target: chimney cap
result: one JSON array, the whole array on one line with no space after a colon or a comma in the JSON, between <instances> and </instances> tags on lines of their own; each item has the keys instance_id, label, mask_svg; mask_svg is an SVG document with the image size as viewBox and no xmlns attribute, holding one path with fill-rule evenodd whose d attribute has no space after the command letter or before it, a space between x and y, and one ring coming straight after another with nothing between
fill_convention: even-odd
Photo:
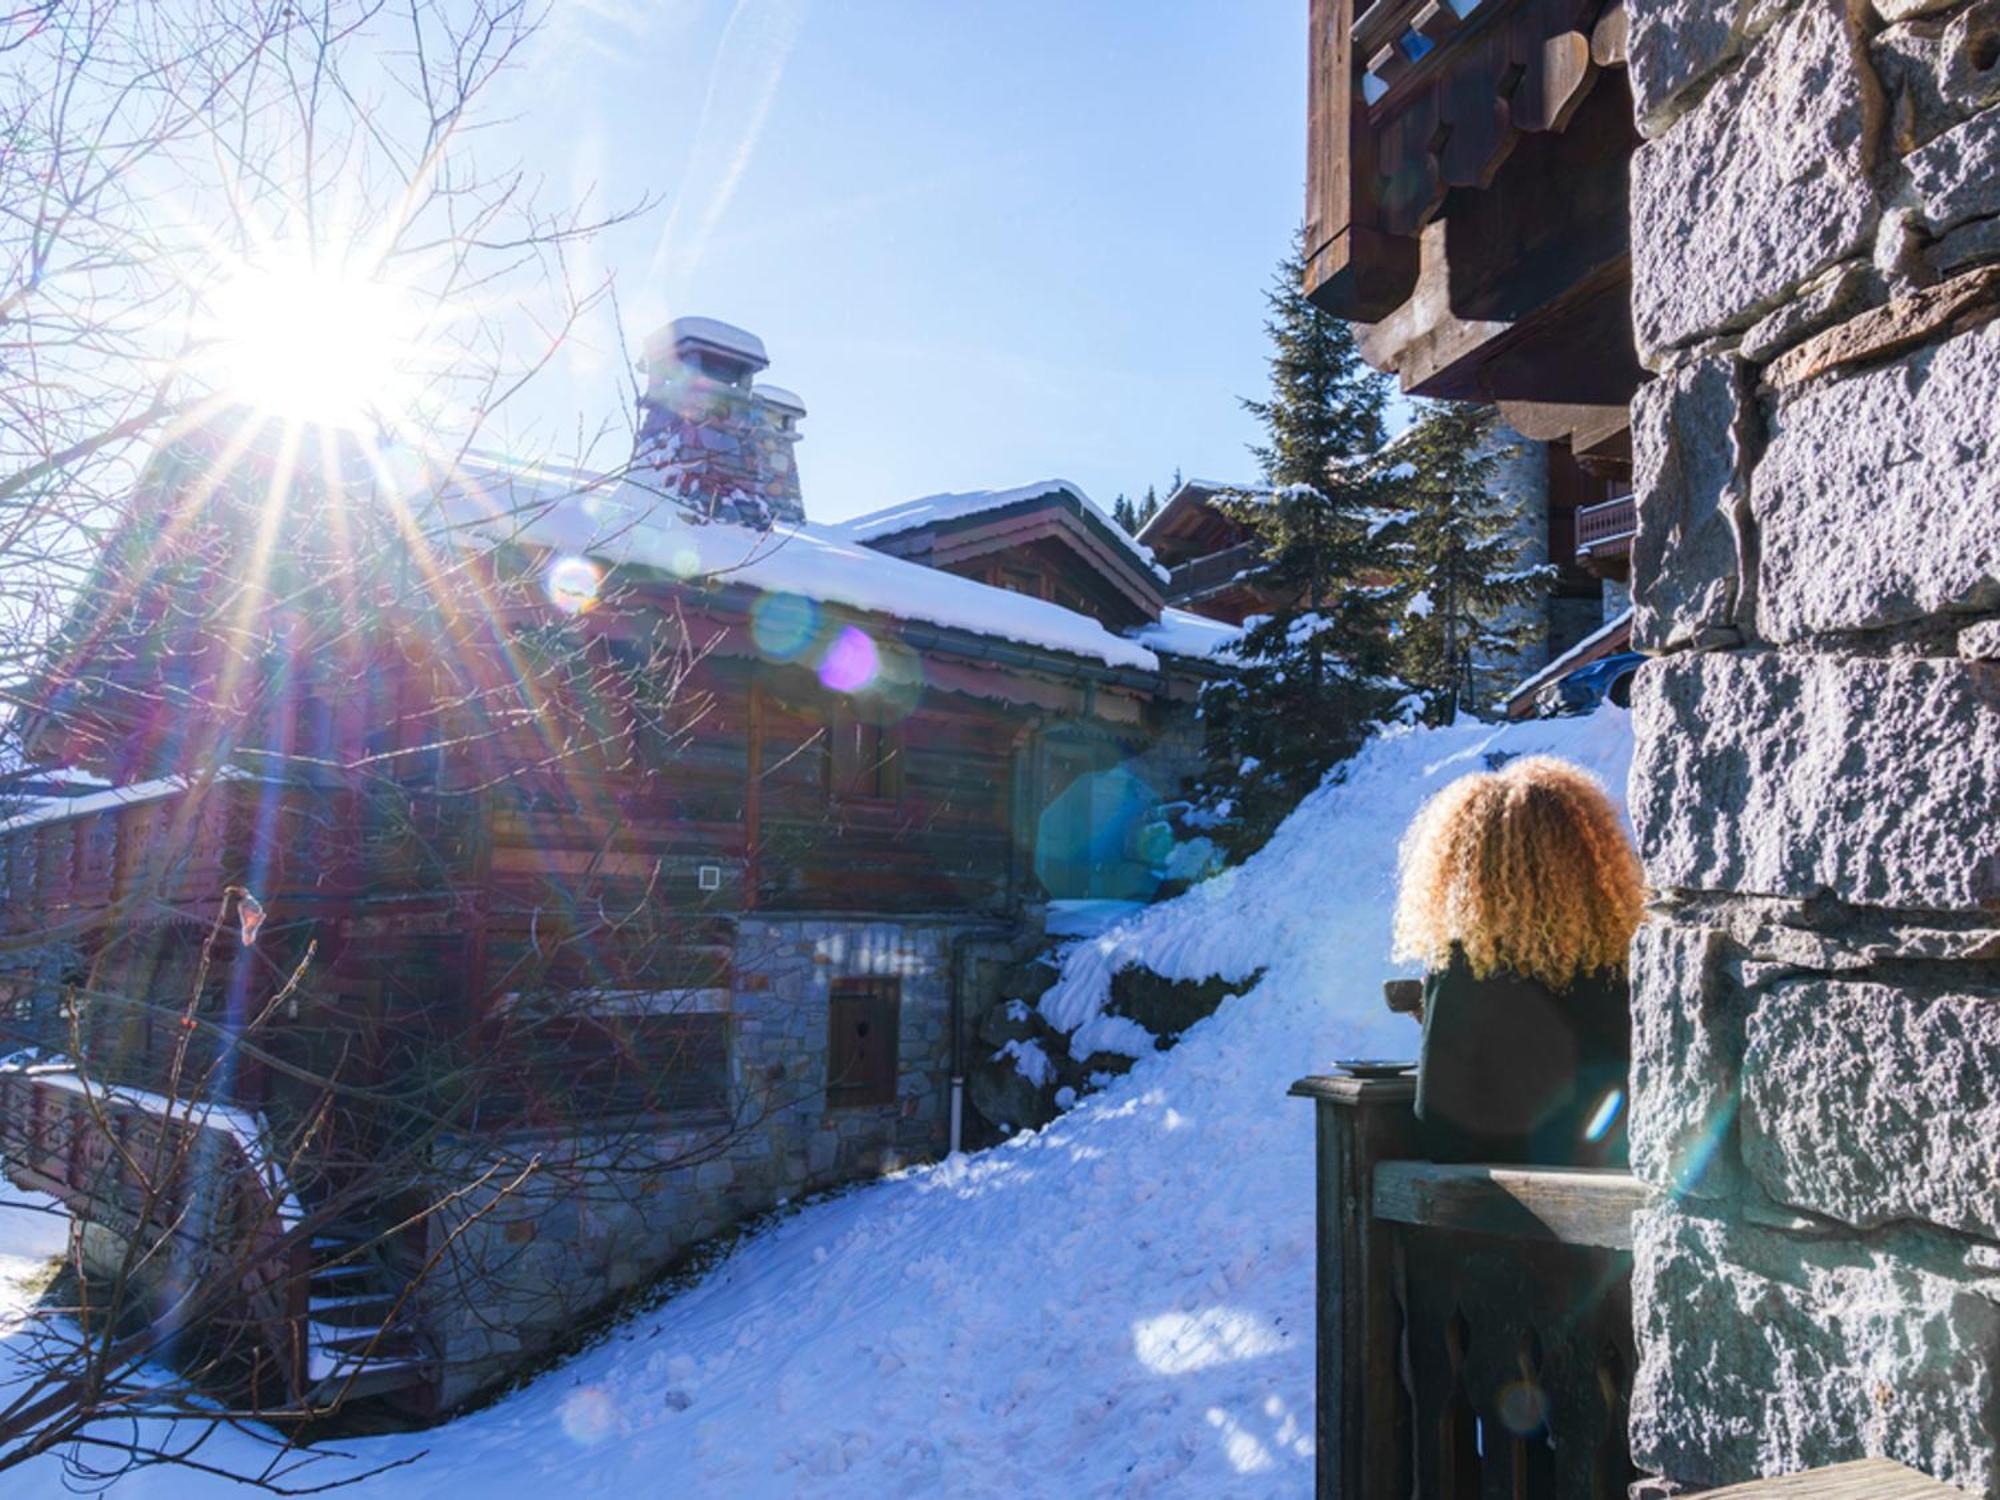
<instances>
[{"instance_id":1,"label":"chimney cap","mask_svg":"<svg viewBox=\"0 0 2000 1500\"><path fill-rule=\"evenodd\" d=\"M803 418L807 410L802 399L792 391L776 385L760 382L753 384L752 395L764 404Z\"/></svg>"},{"instance_id":2,"label":"chimney cap","mask_svg":"<svg viewBox=\"0 0 2000 1500\"><path fill-rule=\"evenodd\" d=\"M763 341L746 330L710 317L689 316L675 319L647 340L647 363L656 369L672 363L691 364L729 380L741 381L770 365Z\"/></svg>"}]
</instances>

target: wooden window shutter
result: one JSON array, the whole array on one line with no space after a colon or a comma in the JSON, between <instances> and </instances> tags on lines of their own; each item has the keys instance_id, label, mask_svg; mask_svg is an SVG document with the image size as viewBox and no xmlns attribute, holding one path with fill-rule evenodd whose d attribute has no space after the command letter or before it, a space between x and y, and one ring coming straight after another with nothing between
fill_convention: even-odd
<instances>
[{"instance_id":1,"label":"wooden window shutter","mask_svg":"<svg viewBox=\"0 0 2000 1500\"><path fill-rule=\"evenodd\" d=\"M887 1104L895 1101L898 1072L898 1035L900 1019L900 981L892 977L834 979L830 993L827 1104L829 1108Z\"/></svg>"}]
</instances>

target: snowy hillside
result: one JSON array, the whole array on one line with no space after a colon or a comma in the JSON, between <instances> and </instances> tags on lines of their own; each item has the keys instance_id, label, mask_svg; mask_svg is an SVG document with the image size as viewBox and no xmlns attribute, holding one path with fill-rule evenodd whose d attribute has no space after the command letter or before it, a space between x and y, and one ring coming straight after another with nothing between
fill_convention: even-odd
<instances>
[{"instance_id":1,"label":"snowy hillside","mask_svg":"<svg viewBox=\"0 0 2000 1500\"><path fill-rule=\"evenodd\" d=\"M1130 954L1170 977L1265 975L1257 987L1043 1131L983 1154L907 1173L801 1213L747 1244L697 1288L637 1320L525 1391L436 1432L342 1444L356 1459L380 1464L428 1449L428 1456L371 1482L370 1496L711 1495L1292 1496L1307 1492L1312 1463L1312 1140L1310 1107L1284 1097L1291 1080L1349 1054L1413 1055L1416 1027L1382 1008L1395 841L1424 796L1493 753L1555 752L1586 764L1622 796L1630 745L1627 716L1609 708L1586 720L1396 732L1366 748L1343 785L1321 789L1247 865L1078 946L1042 1008L1067 1030L1096 1013L1112 971ZM163 1470L134 1477L120 1495L222 1493L224 1483ZM9 1495L58 1494L59 1468L46 1460L10 1478ZM225 1435L203 1457L217 1463L245 1440Z\"/></svg>"}]
</instances>

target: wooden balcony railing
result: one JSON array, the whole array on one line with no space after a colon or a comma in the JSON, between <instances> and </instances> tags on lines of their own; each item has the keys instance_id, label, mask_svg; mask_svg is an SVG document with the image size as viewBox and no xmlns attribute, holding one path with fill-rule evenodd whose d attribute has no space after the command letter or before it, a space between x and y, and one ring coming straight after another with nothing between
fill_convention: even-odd
<instances>
[{"instance_id":1,"label":"wooden balcony railing","mask_svg":"<svg viewBox=\"0 0 2000 1500\"><path fill-rule=\"evenodd\" d=\"M1316 1103L1318 1172L1318 1495L1321 1500L1393 1500L1505 1496L1525 1500L1622 1500L1633 1477L1625 1424L1635 1361L1630 1303L1631 1217L1651 1192L1624 1172L1435 1163L1414 1159L1413 1081L1310 1076L1290 1091Z\"/></svg>"},{"instance_id":2,"label":"wooden balcony railing","mask_svg":"<svg viewBox=\"0 0 2000 1500\"><path fill-rule=\"evenodd\" d=\"M178 1100L88 1081L67 1064L37 1065L14 1063L0 1066L0 1159L16 1185L55 1196L78 1220L99 1224L146 1252L171 1242L177 1272L226 1280L229 1315L250 1333L248 1383L254 1406L297 1405L307 1393L310 1245L301 1208L264 1141L264 1124L248 1112L198 1101Z\"/></svg>"},{"instance_id":3,"label":"wooden balcony railing","mask_svg":"<svg viewBox=\"0 0 2000 1500\"><path fill-rule=\"evenodd\" d=\"M1636 529L1636 508L1634 496L1627 495L1601 503L1578 508L1575 515L1576 536L1575 545L1578 556L1584 558L1616 552L1628 552Z\"/></svg>"}]
</instances>

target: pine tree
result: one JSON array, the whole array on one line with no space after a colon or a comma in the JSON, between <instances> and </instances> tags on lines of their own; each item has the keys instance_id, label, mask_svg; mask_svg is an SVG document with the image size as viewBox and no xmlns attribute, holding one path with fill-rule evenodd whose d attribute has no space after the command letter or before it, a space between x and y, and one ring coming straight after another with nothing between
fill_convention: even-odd
<instances>
[{"instance_id":1,"label":"pine tree","mask_svg":"<svg viewBox=\"0 0 2000 1500\"><path fill-rule=\"evenodd\" d=\"M1516 519L1504 496L1494 495L1494 475L1504 454L1495 441L1496 414L1492 408L1474 403L1443 402L1427 405L1416 424L1393 447L1399 504L1408 509L1399 531L1403 596L1396 637L1396 661L1400 673L1426 700L1425 717L1443 723L1474 702L1474 665L1525 646L1538 627L1534 617L1508 621L1508 613L1538 602L1548 591L1551 569L1521 566L1521 540L1512 533Z\"/></svg>"},{"instance_id":2,"label":"pine tree","mask_svg":"<svg viewBox=\"0 0 2000 1500\"><path fill-rule=\"evenodd\" d=\"M1161 503L1153 486L1149 485L1143 500L1135 509L1139 526L1143 526L1158 514ZM1135 534L1138 527L1134 527Z\"/></svg>"},{"instance_id":3,"label":"pine tree","mask_svg":"<svg viewBox=\"0 0 2000 1500\"><path fill-rule=\"evenodd\" d=\"M1390 712L1403 693L1390 674L1389 606L1396 592L1392 482L1374 456L1384 443L1387 382L1364 364L1347 324L1313 306L1304 296L1302 232L1268 293L1271 398L1242 404L1264 424L1268 440L1252 449L1271 488L1267 494L1219 497L1222 508L1250 532L1260 556L1252 581L1286 604L1251 624L1235 648L1232 675L1205 687L1201 702L1207 762L1191 821L1209 828L1235 854L1254 849L1330 769L1356 751L1371 726Z\"/></svg>"},{"instance_id":4,"label":"pine tree","mask_svg":"<svg viewBox=\"0 0 2000 1500\"><path fill-rule=\"evenodd\" d=\"M1122 491L1115 499L1112 506L1111 515L1116 524L1129 535L1136 535L1141 523L1134 502Z\"/></svg>"}]
</instances>

